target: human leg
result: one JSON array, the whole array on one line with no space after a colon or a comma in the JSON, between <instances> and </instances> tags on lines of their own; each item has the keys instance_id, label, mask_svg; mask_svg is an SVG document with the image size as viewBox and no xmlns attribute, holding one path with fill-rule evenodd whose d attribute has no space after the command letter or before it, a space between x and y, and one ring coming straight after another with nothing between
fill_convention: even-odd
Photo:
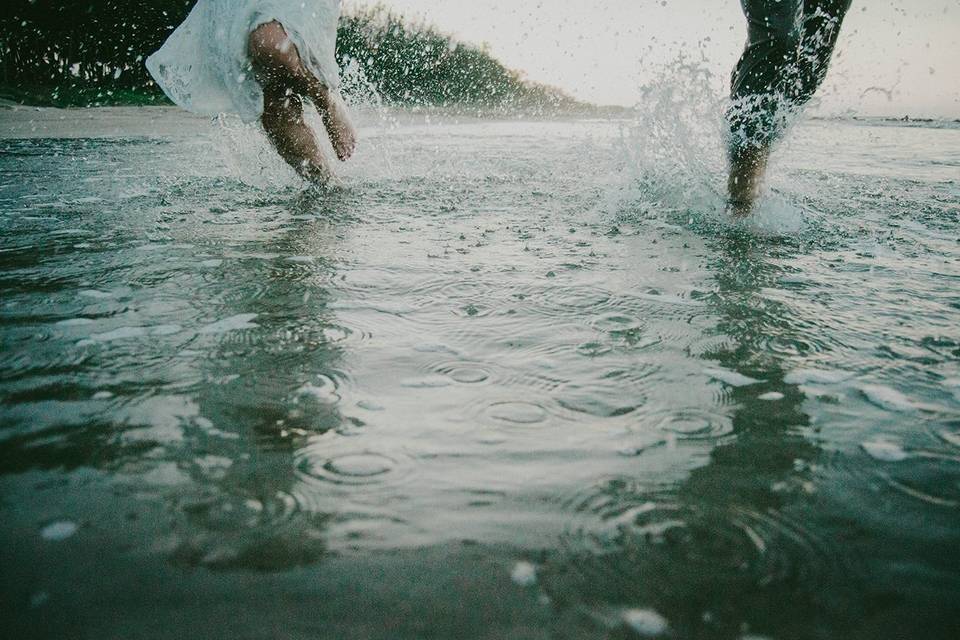
<instances>
[{"instance_id":1,"label":"human leg","mask_svg":"<svg viewBox=\"0 0 960 640\"><path fill-rule=\"evenodd\" d=\"M745 49L731 77L731 97L734 103L727 115L730 128L729 153L730 170L728 184L730 206L737 216L749 213L758 194L766 167L772 141L782 128L781 115L784 87L790 80L791 70L794 66L802 33L802 0L740 0L747 21L748 37Z\"/></svg>"},{"instance_id":2,"label":"human leg","mask_svg":"<svg viewBox=\"0 0 960 640\"><path fill-rule=\"evenodd\" d=\"M311 177L331 174L311 132L303 120L301 96L310 99L320 113L339 159L345 160L352 154L355 144L355 134L342 102L304 66L296 47L281 24L274 21L259 26L250 33L248 51L257 78L264 90L264 114L262 120L265 129L281 155L303 175L304 166Z\"/></svg>"},{"instance_id":3,"label":"human leg","mask_svg":"<svg viewBox=\"0 0 960 640\"><path fill-rule=\"evenodd\" d=\"M301 97L276 84L264 86L264 110L261 121L265 132L282 158L302 177L313 182L324 183L328 182L332 176L327 161L318 145L313 130L304 122Z\"/></svg>"},{"instance_id":4,"label":"human leg","mask_svg":"<svg viewBox=\"0 0 960 640\"><path fill-rule=\"evenodd\" d=\"M759 192L772 143L785 127L787 113L808 102L825 77L843 18L852 0L740 0L748 23L748 43L732 77L731 94L734 104L728 114L731 135L729 151L730 169L728 188L731 206L735 214L745 214L749 212Z\"/></svg>"},{"instance_id":5,"label":"human leg","mask_svg":"<svg viewBox=\"0 0 960 640\"><path fill-rule=\"evenodd\" d=\"M801 105L809 101L825 78L840 31L843 20L851 4L851 0L804 0L803 15L797 67L797 80L794 86L795 90L789 97L794 104Z\"/></svg>"}]
</instances>

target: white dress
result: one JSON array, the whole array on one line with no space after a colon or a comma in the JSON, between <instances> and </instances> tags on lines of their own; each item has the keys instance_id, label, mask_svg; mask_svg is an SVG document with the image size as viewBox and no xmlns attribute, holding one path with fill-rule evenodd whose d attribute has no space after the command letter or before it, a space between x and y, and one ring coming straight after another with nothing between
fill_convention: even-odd
<instances>
[{"instance_id":1,"label":"white dress","mask_svg":"<svg viewBox=\"0 0 960 640\"><path fill-rule=\"evenodd\" d=\"M335 47L341 0L199 0L184 22L174 31L161 48L146 60L147 69L169 98L182 108L195 113L212 116L224 113L238 114L246 123L258 119L263 112L263 92L253 75L247 51L249 34L259 25L275 21L282 25L297 49L304 64L315 76L333 91L339 87L339 72L335 58Z\"/></svg>"}]
</instances>

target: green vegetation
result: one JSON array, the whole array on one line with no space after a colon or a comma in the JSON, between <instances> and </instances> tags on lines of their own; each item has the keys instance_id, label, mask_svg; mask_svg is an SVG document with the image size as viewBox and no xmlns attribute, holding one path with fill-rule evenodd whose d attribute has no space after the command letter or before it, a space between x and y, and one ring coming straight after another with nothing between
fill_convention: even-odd
<instances>
[{"instance_id":1,"label":"green vegetation","mask_svg":"<svg viewBox=\"0 0 960 640\"><path fill-rule=\"evenodd\" d=\"M186 16L196 0L152 0L134 3L124 0L6 0L6 9L0 17L0 97L25 103L61 106L137 105L167 102L145 69L144 61ZM413 24L381 7L342 17L339 27L337 58L345 73L347 90L361 90L388 104L423 106L463 107L499 110L529 109L552 111L579 105L557 89L528 82L490 56L484 49L460 43L428 26Z\"/></svg>"}]
</instances>

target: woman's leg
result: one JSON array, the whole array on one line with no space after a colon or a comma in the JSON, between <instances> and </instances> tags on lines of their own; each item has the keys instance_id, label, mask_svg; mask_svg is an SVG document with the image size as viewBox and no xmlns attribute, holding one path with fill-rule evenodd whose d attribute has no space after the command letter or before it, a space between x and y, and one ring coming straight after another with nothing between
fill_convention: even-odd
<instances>
[{"instance_id":1,"label":"woman's leg","mask_svg":"<svg viewBox=\"0 0 960 640\"><path fill-rule=\"evenodd\" d=\"M320 112L337 155L343 161L353 153L356 137L342 102L305 68L295 46L280 23L274 21L259 26L249 35L248 50L255 73L264 90L263 126L283 158L302 174L306 174L315 179L321 175L329 177L330 171L311 131L303 120L301 97L309 98Z\"/></svg>"},{"instance_id":2,"label":"woman's leg","mask_svg":"<svg viewBox=\"0 0 960 640\"><path fill-rule=\"evenodd\" d=\"M318 146L313 130L304 122L301 98L278 84L264 85L264 110L261 120L264 130L279 154L303 178L313 182L326 183L332 178L332 173L322 152Z\"/></svg>"}]
</instances>

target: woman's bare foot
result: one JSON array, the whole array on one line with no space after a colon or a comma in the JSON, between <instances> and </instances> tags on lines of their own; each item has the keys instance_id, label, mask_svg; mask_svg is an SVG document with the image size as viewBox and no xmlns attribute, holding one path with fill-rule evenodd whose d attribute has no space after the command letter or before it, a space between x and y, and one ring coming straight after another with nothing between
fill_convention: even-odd
<instances>
[{"instance_id":1,"label":"woman's bare foot","mask_svg":"<svg viewBox=\"0 0 960 640\"><path fill-rule=\"evenodd\" d=\"M730 212L736 217L743 217L750 214L759 195L766 169L769 152L768 147L754 147L731 154L729 180L728 178L729 208Z\"/></svg>"},{"instance_id":2,"label":"woman's bare foot","mask_svg":"<svg viewBox=\"0 0 960 640\"><path fill-rule=\"evenodd\" d=\"M345 161L351 157L356 147L357 137L356 131L352 123L346 106L339 94L332 92L327 92L327 100L321 111L321 116L336 155L341 161Z\"/></svg>"}]
</instances>

